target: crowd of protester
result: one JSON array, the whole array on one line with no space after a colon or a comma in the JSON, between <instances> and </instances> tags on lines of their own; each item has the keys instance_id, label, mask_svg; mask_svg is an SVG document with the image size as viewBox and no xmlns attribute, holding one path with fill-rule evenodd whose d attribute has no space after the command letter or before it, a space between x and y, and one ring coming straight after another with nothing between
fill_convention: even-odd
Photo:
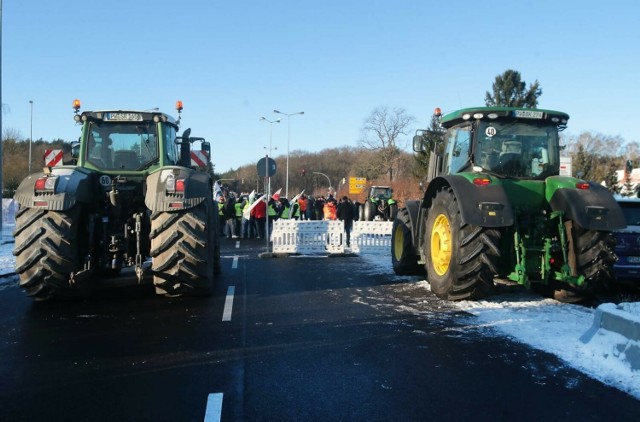
<instances>
[{"instance_id":1,"label":"crowd of protester","mask_svg":"<svg viewBox=\"0 0 640 422\"><path fill-rule=\"evenodd\" d=\"M244 193L238 194L228 191L218 196L218 209L220 236L228 238L259 239L267 237L267 224L271 228L276 220L281 219L310 220L341 220L345 222L346 241L348 247L350 244L350 232L354 221L357 217L354 204L347 196L343 196L338 203L332 195L315 197L302 194L295 197L290 200L275 194L268 199L263 195L254 193L248 194Z\"/></svg>"}]
</instances>

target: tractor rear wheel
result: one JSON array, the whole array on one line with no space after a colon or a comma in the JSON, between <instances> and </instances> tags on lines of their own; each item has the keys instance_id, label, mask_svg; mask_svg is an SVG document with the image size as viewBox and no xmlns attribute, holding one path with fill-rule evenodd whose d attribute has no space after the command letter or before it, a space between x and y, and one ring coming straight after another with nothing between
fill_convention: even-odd
<instances>
[{"instance_id":1,"label":"tractor rear wheel","mask_svg":"<svg viewBox=\"0 0 640 422\"><path fill-rule=\"evenodd\" d=\"M399 275L418 275L425 274L424 267L418 264L419 257L415 250L412 239L412 234L413 230L408 208L401 208L397 217L393 222L391 246L392 265L395 273Z\"/></svg>"},{"instance_id":2,"label":"tractor rear wheel","mask_svg":"<svg viewBox=\"0 0 640 422\"><path fill-rule=\"evenodd\" d=\"M15 244L13 253L16 257L16 271L19 276L19 284L25 291L27 295L37 300L47 300L70 292L70 275L81 268L82 262L79 251L80 240L78 234L80 223L78 219L80 213L78 204L70 210L62 212L33 208L21 208L16 214Z\"/></svg>"},{"instance_id":3,"label":"tractor rear wheel","mask_svg":"<svg viewBox=\"0 0 640 422\"><path fill-rule=\"evenodd\" d=\"M488 294L493 286L493 278L497 271L497 263L500 256L499 246L500 234L498 230L471 225L463 223L457 199L450 188L444 188L437 193L428 212L425 228L425 246L426 270L432 291L440 298L450 300L478 299Z\"/></svg>"},{"instance_id":4,"label":"tractor rear wheel","mask_svg":"<svg viewBox=\"0 0 640 422\"><path fill-rule=\"evenodd\" d=\"M573 223L567 225L573 245L573 252L575 256L575 275L581 275L585 277L583 287L572 288L558 283L554 286L553 297L559 301L569 303L581 302L594 293L600 293L607 289L606 283L613 279L613 265L616 259L615 252L615 238L611 232L607 232L584 229Z\"/></svg>"},{"instance_id":5,"label":"tractor rear wheel","mask_svg":"<svg viewBox=\"0 0 640 422\"><path fill-rule=\"evenodd\" d=\"M208 295L213 292L214 280L214 268L216 264L216 254L219 254L219 246L216 248L216 229L212 211L212 201L205 199L202 203L192 208L175 212L154 212L151 217L151 250L153 278L157 293L172 296L178 296L190 294L201 295Z\"/></svg>"}]
</instances>

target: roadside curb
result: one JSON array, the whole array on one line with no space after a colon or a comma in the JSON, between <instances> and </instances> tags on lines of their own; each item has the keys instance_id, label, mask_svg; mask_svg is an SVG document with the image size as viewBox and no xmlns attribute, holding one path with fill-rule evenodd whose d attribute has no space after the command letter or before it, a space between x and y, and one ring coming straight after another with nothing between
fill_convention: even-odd
<instances>
[{"instance_id":1,"label":"roadside curb","mask_svg":"<svg viewBox=\"0 0 640 422\"><path fill-rule=\"evenodd\" d=\"M617 333L626 338L626 342L616 344L614 353L624 353L627 361L633 370L640 370L640 318L630 313L625 311L622 305L616 305L612 303L606 303L598 306L595 311L593 325L580 337L580 341L586 344L595 336L598 330L602 329Z\"/></svg>"}]
</instances>

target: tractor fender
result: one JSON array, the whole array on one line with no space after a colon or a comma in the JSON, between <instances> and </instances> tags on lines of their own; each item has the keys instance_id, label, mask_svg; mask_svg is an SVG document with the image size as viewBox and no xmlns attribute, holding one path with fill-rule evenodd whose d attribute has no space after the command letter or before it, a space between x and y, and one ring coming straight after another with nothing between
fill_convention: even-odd
<instances>
[{"instance_id":1,"label":"tractor fender","mask_svg":"<svg viewBox=\"0 0 640 422\"><path fill-rule=\"evenodd\" d=\"M81 202L87 203L92 201L93 195L93 177L92 173L80 167L70 166L50 167L51 177L57 177L54 192L53 194L40 194L36 195L34 191L35 182L41 177L46 176L45 173L33 173L23 180L16 191L14 198L23 208L44 208L54 211L64 211L73 207L76 203ZM36 204L36 201L41 205Z\"/></svg>"},{"instance_id":2,"label":"tractor fender","mask_svg":"<svg viewBox=\"0 0 640 422\"><path fill-rule=\"evenodd\" d=\"M485 227L507 227L514 224L513 209L506 193L502 185L498 183L482 186L478 186L470 182L467 178L457 175L445 175L436 178L429 182L422 204L422 208L429 208L433 199L438 191L447 186L451 188L458 202L463 223Z\"/></svg>"},{"instance_id":3,"label":"tractor fender","mask_svg":"<svg viewBox=\"0 0 640 422\"><path fill-rule=\"evenodd\" d=\"M573 220L581 227L589 230L608 231L622 229L627 226L622 210L610 192L604 187L596 183L590 182L588 189L577 189L574 183L572 187L565 187L552 183L547 182L547 196L552 211L562 211L566 218Z\"/></svg>"},{"instance_id":4,"label":"tractor fender","mask_svg":"<svg viewBox=\"0 0 640 422\"><path fill-rule=\"evenodd\" d=\"M212 200L213 193L213 189L210 176L206 173L183 167L173 166L171 167L165 167L150 174L147 178L147 188L145 196L145 204L152 212L159 211L177 211L191 208L201 203L206 200ZM167 180L172 177L176 180L180 179L184 179L184 194L167 193ZM182 207L175 206L176 202L182 202Z\"/></svg>"}]
</instances>

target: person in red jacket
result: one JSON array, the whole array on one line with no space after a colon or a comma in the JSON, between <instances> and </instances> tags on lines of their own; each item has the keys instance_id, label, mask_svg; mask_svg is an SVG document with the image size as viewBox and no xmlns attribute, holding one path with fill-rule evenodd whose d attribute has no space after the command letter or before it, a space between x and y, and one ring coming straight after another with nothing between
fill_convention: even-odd
<instances>
[{"instance_id":1,"label":"person in red jacket","mask_svg":"<svg viewBox=\"0 0 640 422\"><path fill-rule=\"evenodd\" d=\"M255 206L251 211L251 216L255 219L257 226L257 238L259 239L265 236L265 225L267 213L266 200L262 199Z\"/></svg>"}]
</instances>

